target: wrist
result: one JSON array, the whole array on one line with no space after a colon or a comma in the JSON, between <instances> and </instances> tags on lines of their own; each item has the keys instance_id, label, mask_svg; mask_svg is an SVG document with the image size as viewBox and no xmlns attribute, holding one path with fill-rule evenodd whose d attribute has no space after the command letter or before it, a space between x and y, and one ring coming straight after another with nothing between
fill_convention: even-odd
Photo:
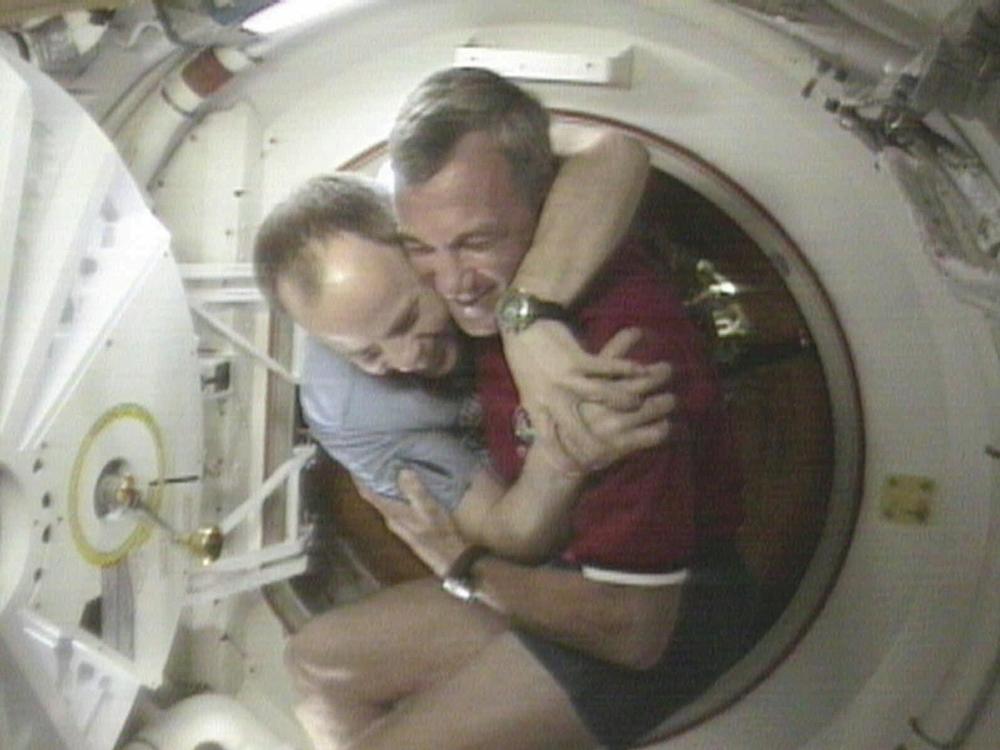
<instances>
[{"instance_id":1,"label":"wrist","mask_svg":"<svg viewBox=\"0 0 1000 750\"><path fill-rule=\"evenodd\" d=\"M464 602L471 603L478 599L473 573L473 567L479 559L489 553L486 548L477 545L473 545L466 548L454 561L443 575L442 580L442 586L446 592Z\"/></svg>"},{"instance_id":2,"label":"wrist","mask_svg":"<svg viewBox=\"0 0 1000 750\"><path fill-rule=\"evenodd\" d=\"M495 315L498 329L503 333L520 333L530 328L538 322L544 320L556 320L568 325L572 321L570 311L559 302L539 296L518 286L510 285L498 299L495 310Z\"/></svg>"},{"instance_id":3,"label":"wrist","mask_svg":"<svg viewBox=\"0 0 1000 750\"><path fill-rule=\"evenodd\" d=\"M508 328L498 327L502 339L505 345L513 341L526 341L534 337L539 338L543 341L547 341L551 338L573 336L572 325L569 321L564 321L552 318L538 318L529 326L518 331ZM548 337L542 335L551 333Z\"/></svg>"},{"instance_id":4,"label":"wrist","mask_svg":"<svg viewBox=\"0 0 1000 750\"><path fill-rule=\"evenodd\" d=\"M586 477L586 472L575 460L545 440L538 439L531 446L526 454L521 476L521 480L545 490L546 494L556 493L565 494L573 492L582 485Z\"/></svg>"},{"instance_id":5,"label":"wrist","mask_svg":"<svg viewBox=\"0 0 1000 750\"><path fill-rule=\"evenodd\" d=\"M572 297L563 293L559 286L558 274L553 274L551 270L541 269L536 273L531 267L530 258L526 256L517 274L510 284L511 288L520 288L532 295L564 305L569 305L572 301Z\"/></svg>"},{"instance_id":6,"label":"wrist","mask_svg":"<svg viewBox=\"0 0 1000 750\"><path fill-rule=\"evenodd\" d=\"M505 618L509 617L508 608L499 592L503 588L495 585L495 573L508 564L499 558L490 556L482 556L474 562L470 574L475 583L475 596L474 601L487 607L500 616Z\"/></svg>"}]
</instances>

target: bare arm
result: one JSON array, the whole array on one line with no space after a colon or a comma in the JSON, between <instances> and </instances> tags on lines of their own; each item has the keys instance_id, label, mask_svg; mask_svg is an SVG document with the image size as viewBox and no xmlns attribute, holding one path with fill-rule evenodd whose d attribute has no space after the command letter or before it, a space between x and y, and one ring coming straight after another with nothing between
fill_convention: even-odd
<instances>
[{"instance_id":1,"label":"bare arm","mask_svg":"<svg viewBox=\"0 0 1000 750\"><path fill-rule=\"evenodd\" d=\"M570 539L569 512L580 496L586 477L584 473L563 470L566 461L555 444L540 435L528 452L523 469L517 480L508 487L489 469L478 469L471 477L468 488L449 518L415 471L399 488L414 507L429 505L435 508L434 514L422 510L417 521L429 530L436 526L454 527L463 544L479 544L508 559L529 563L547 560ZM601 469L632 452L660 444L669 434L668 415L673 407L673 397L667 393L648 398L637 411L620 413L597 404L585 404L580 408L585 421L603 441L607 449L602 456ZM405 524L414 512L403 504L358 486L361 494L387 517ZM619 334L621 342L631 340L632 331Z\"/></svg>"},{"instance_id":2,"label":"bare arm","mask_svg":"<svg viewBox=\"0 0 1000 750\"><path fill-rule=\"evenodd\" d=\"M554 181L539 220L531 247L512 281L512 286L523 288L539 297L568 305L577 299L612 255L629 226L643 192L649 169L649 153L636 139L611 131L592 133L570 130L553 131L553 142L557 152L567 156Z\"/></svg>"},{"instance_id":3,"label":"bare arm","mask_svg":"<svg viewBox=\"0 0 1000 750\"><path fill-rule=\"evenodd\" d=\"M527 455L524 469L516 481L507 489L489 470L478 471L452 517L462 537L470 543L486 547L507 558L527 563L542 562L570 539L568 512L577 499L582 477L555 472L537 449Z\"/></svg>"},{"instance_id":4,"label":"bare arm","mask_svg":"<svg viewBox=\"0 0 1000 750\"><path fill-rule=\"evenodd\" d=\"M473 569L476 598L510 622L532 632L585 651L599 658L634 669L648 668L657 660L669 641L677 618L681 590L679 586L643 587L599 583L584 578L578 571L528 566L490 556L479 559ZM399 482L410 503L405 505L375 496L368 498L383 514L390 529L408 544L436 575L442 576L467 546L451 518L423 490L411 473Z\"/></svg>"},{"instance_id":5,"label":"bare arm","mask_svg":"<svg viewBox=\"0 0 1000 750\"><path fill-rule=\"evenodd\" d=\"M483 557L473 567L474 587L478 600L521 628L583 651L603 660L633 669L645 669L654 665L668 645L677 621L682 586L678 585L650 587L618 585L594 582L583 577L578 571L539 567L528 567L493 557Z\"/></svg>"},{"instance_id":6,"label":"bare arm","mask_svg":"<svg viewBox=\"0 0 1000 750\"><path fill-rule=\"evenodd\" d=\"M569 306L580 297L614 253L626 233L645 186L649 168L649 155L644 146L633 138L611 131L590 132L564 129L561 151L569 155L563 162L546 199L531 246L510 285L539 297ZM635 410L652 390L662 387L670 373L668 363L637 364L620 355L585 353L565 324L540 320L523 331L502 333L505 355L517 386L521 402L539 431L562 443L564 454L573 458L576 470L591 470L605 447L581 420L577 407L583 401L601 402L621 411Z\"/></svg>"},{"instance_id":7,"label":"bare arm","mask_svg":"<svg viewBox=\"0 0 1000 750\"><path fill-rule=\"evenodd\" d=\"M565 471L566 459L560 454L552 455L554 444L540 436L528 452L523 469L517 480L508 489L488 470L481 470L474 475L469 487L453 514L453 519L463 537L471 543L486 547L506 558L524 562L539 562L547 559L570 539L569 513L581 494L586 476L583 472ZM609 450L604 453L601 464L594 468L603 468L634 451L654 446L665 440L669 432L667 417L673 407L673 395L661 394L650 398L635 412L619 413L597 404L583 404L581 410L584 420Z\"/></svg>"}]
</instances>

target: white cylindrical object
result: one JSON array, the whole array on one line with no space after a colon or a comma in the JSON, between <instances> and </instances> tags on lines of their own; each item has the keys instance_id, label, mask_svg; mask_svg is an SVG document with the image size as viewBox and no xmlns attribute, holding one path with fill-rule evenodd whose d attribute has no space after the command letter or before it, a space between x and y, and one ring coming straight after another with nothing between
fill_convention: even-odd
<instances>
[{"instance_id":1,"label":"white cylindrical object","mask_svg":"<svg viewBox=\"0 0 1000 750\"><path fill-rule=\"evenodd\" d=\"M217 746L222 750L296 750L272 733L244 706L231 696L219 694L205 693L183 700L169 709L143 729L125 746L124 750L195 750L204 745Z\"/></svg>"}]
</instances>

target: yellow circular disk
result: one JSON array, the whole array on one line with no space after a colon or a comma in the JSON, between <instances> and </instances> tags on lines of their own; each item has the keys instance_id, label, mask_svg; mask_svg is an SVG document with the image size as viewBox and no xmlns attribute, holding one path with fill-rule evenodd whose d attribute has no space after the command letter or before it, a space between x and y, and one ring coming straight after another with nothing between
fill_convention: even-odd
<instances>
[{"instance_id":1,"label":"yellow circular disk","mask_svg":"<svg viewBox=\"0 0 1000 750\"><path fill-rule=\"evenodd\" d=\"M97 566L111 566L149 539L152 528L135 515L103 516L96 509L95 494L101 473L110 464L124 465L149 491L143 493L143 500L154 512L158 511L162 496L165 464L162 434L152 414L138 404L126 403L111 408L96 421L83 439L71 472L68 494L68 516L73 539L80 554L90 563Z\"/></svg>"}]
</instances>

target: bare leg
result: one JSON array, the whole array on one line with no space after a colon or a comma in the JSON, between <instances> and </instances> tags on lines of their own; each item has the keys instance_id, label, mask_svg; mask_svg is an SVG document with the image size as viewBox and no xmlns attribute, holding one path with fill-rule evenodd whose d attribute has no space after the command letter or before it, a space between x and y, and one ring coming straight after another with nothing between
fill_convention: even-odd
<instances>
[{"instance_id":1,"label":"bare leg","mask_svg":"<svg viewBox=\"0 0 1000 750\"><path fill-rule=\"evenodd\" d=\"M351 750L489 750L586 750L600 746L580 721L563 690L514 636L509 632L493 639L460 669L403 702L350 745Z\"/></svg>"},{"instance_id":2,"label":"bare leg","mask_svg":"<svg viewBox=\"0 0 1000 750\"><path fill-rule=\"evenodd\" d=\"M302 698L296 713L318 750L340 748L384 715L398 701L441 680L475 656L505 629L502 622L484 607L463 604L442 591L437 579L427 579L387 588L358 603L334 609L313 619L289 641L285 658Z\"/></svg>"}]
</instances>

